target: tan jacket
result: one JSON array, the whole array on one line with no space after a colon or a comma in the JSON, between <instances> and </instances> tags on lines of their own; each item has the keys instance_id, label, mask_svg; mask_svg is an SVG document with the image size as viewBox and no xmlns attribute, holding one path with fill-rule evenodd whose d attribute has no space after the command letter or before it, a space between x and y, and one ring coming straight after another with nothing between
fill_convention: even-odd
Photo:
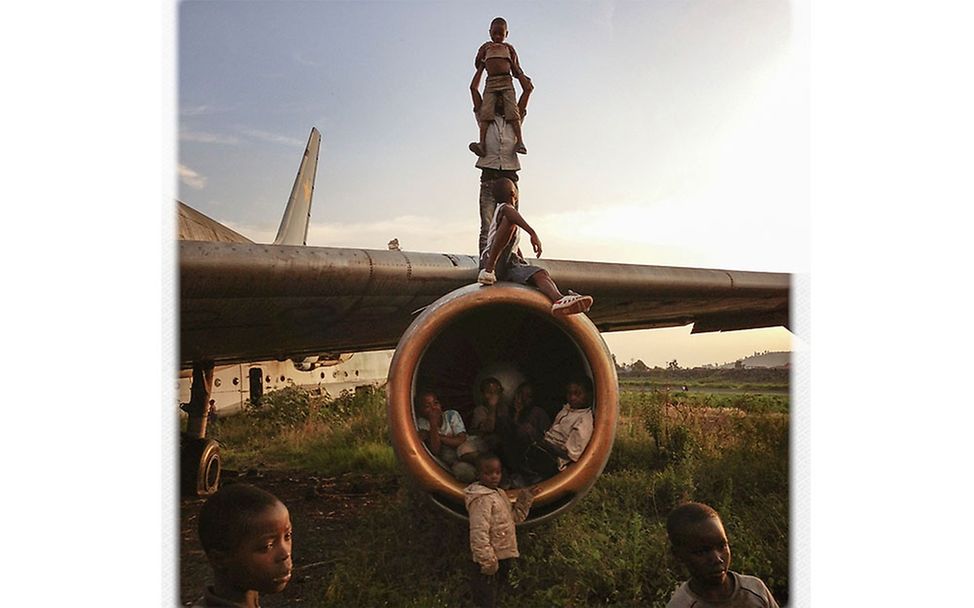
<instances>
[{"instance_id":1,"label":"tan jacket","mask_svg":"<svg viewBox=\"0 0 974 608\"><path fill-rule=\"evenodd\" d=\"M525 521L534 497L528 490L521 490L513 507L504 489L491 489L477 482L468 486L465 490L465 504L469 515L470 527L470 543L473 561L480 565L483 574L495 574L498 567L498 560L519 557L514 524Z\"/></svg>"}]
</instances>

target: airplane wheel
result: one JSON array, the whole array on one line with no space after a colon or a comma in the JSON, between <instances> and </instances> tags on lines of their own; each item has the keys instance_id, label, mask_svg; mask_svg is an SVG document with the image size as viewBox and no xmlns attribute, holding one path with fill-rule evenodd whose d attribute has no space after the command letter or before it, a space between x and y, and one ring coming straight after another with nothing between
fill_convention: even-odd
<instances>
[{"instance_id":1,"label":"airplane wheel","mask_svg":"<svg viewBox=\"0 0 974 608\"><path fill-rule=\"evenodd\" d=\"M184 495L205 497L214 493L218 490L221 465L218 443L211 439L189 439L184 441L182 453L181 480Z\"/></svg>"}]
</instances>

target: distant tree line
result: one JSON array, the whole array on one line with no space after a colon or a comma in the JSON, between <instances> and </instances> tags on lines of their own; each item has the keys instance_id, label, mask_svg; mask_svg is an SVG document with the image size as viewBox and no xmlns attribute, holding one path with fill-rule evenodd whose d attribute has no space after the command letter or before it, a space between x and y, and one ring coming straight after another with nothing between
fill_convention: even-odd
<instances>
[{"instance_id":1,"label":"distant tree line","mask_svg":"<svg viewBox=\"0 0 974 608\"><path fill-rule=\"evenodd\" d=\"M696 380L724 381L736 381L758 383L787 383L791 372L787 367L773 368L746 368L739 362L732 368L718 368L714 366L687 368L681 366L676 358L670 361L663 367L657 366L651 367L639 358L626 364L619 364L613 355L617 374L621 378L641 378L653 381L668 382L676 382Z\"/></svg>"}]
</instances>

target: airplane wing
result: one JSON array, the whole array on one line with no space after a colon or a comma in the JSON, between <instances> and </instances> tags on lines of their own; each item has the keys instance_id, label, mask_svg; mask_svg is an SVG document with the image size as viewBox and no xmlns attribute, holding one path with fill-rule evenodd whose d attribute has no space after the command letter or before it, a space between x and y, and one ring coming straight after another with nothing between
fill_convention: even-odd
<instances>
[{"instance_id":1,"label":"airplane wing","mask_svg":"<svg viewBox=\"0 0 974 608\"><path fill-rule=\"evenodd\" d=\"M393 348L418 312L448 292L476 281L478 261L471 255L184 240L179 243L180 287L180 362L185 367L196 361L212 361L218 364L267 359L293 358L324 352L347 352ZM560 288L593 295L595 302L588 316L601 332L694 324L694 332L729 330L789 325L789 274L556 260L531 260L549 271Z\"/></svg>"}]
</instances>

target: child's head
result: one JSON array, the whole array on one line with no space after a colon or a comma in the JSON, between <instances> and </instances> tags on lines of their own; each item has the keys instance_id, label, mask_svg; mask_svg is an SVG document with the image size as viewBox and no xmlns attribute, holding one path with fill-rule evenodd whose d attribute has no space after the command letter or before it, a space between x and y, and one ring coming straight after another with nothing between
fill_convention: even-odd
<instances>
[{"instance_id":1,"label":"child's head","mask_svg":"<svg viewBox=\"0 0 974 608\"><path fill-rule=\"evenodd\" d=\"M432 390L427 389L422 391L417 394L417 405L416 410L417 414L424 418L429 419L431 411L437 408L442 409L436 393Z\"/></svg>"},{"instance_id":2,"label":"child's head","mask_svg":"<svg viewBox=\"0 0 974 608\"><path fill-rule=\"evenodd\" d=\"M673 553L688 569L691 579L691 585L701 589L715 589L725 585L731 560L731 553L724 529L719 515L714 509L703 503L690 502L679 506L670 513L667 519L667 533L671 543Z\"/></svg>"},{"instance_id":3,"label":"child's head","mask_svg":"<svg viewBox=\"0 0 974 608\"><path fill-rule=\"evenodd\" d=\"M514 399L515 407L519 409L529 406L533 403L534 390L533 385L528 382L522 382L517 388L515 392Z\"/></svg>"},{"instance_id":4,"label":"child's head","mask_svg":"<svg viewBox=\"0 0 974 608\"><path fill-rule=\"evenodd\" d=\"M592 380L585 376L579 376L569 380L566 386L566 399L568 404L574 409L580 409L590 407L592 398L593 388Z\"/></svg>"},{"instance_id":5,"label":"child's head","mask_svg":"<svg viewBox=\"0 0 974 608\"><path fill-rule=\"evenodd\" d=\"M510 204L517 208L518 204L518 199L517 188L513 181L507 178L499 178L494 180L491 187L491 191L494 199L497 204L506 203Z\"/></svg>"},{"instance_id":6,"label":"child's head","mask_svg":"<svg viewBox=\"0 0 974 608\"><path fill-rule=\"evenodd\" d=\"M477 462L477 467L478 479L482 485L492 489L496 489L500 483L502 475L502 469L499 457L493 454L485 453L478 457Z\"/></svg>"},{"instance_id":7,"label":"child's head","mask_svg":"<svg viewBox=\"0 0 974 608\"><path fill-rule=\"evenodd\" d=\"M505 40L508 34L508 26L506 20L501 17L496 17L491 21L489 32L492 41L497 43L502 42Z\"/></svg>"},{"instance_id":8,"label":"child's head","mask_svg":"<svg viewBox=\"0 0 974 608\"><path fill-rule=\"evenodd\" d=\"M251 591L270 593L282 591L290 581L292 568L291 550L292 546L292 533L288 510L284 504L270 493L251 485L240 483L226 486L220 489L205 502L200 512L198 530L201 543L213 570L217 585L225 590L241 594Z\"/></svg>"},{"instance_id":9,"label":"child's head","mask_svg":"<svg viewBox=\"0 0 974 608\"><path fill-rule=\"evenodd\" d=\"M489 377L481 381L480 386L480 391L485 403L489 405L497 405L499 402L503 394L503 387L497 378Z\"/></svg>"}]
</instances>

